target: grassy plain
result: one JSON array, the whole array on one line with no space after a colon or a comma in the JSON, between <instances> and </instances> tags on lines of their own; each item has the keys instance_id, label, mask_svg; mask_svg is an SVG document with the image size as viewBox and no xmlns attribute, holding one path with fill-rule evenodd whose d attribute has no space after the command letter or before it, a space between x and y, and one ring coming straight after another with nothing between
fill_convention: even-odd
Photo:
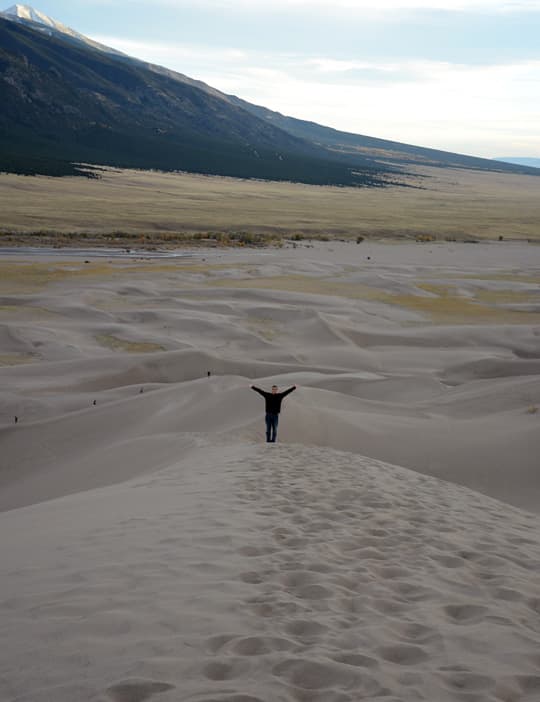
<instances>
[{"instance_id":1,"label":"grassy plain","mask_svg":"<svg viewBox=\"0 0 540 702\"><path fill-rule=\"evenodd\" d=\"M360 236L411 238L419 236L464 239L540 239L540 178L536 177L449 169L423 168L410 182L413 187L351 188L309 186L300 184L234 180L229 178L147 172L105 170L100 180L0 175L0 245L34 242L67 244L95 243L176 245L193 237L241 232L277 239L294 235L344 238Z\"/></svg>"}]
</instances>

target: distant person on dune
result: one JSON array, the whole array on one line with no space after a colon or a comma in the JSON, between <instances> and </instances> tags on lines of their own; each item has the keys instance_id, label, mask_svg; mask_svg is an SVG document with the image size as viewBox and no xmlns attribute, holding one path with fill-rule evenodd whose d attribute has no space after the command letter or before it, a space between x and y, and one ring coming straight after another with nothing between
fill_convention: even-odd
<instances>
[{"instance_id":1,"label":"distant person on dune","mask_svg":"<svg viewBox=\"0 0 540 702\"><path fill-rule=\"evenodd\" d=\"M282 401L285 396L296 390L297 386L295 385L282 392L278 392L278 387L273 385L270 393L263 390L253 385L249 386L265 398L265 403L266 440L270 443L276 442L278 424Z\"/></svg>"}]
</instances>

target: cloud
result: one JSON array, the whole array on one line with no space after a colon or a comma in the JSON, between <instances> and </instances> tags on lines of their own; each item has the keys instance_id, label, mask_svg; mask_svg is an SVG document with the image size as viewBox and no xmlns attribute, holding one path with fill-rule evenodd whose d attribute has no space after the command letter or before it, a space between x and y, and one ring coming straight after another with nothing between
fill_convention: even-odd
<instances>
[{"instance_id":1,"label":"cloud","mask_svg":"<svg viewBox=\"0 0 540 702\"><path fill-rule=\"evenodd\" d=\"M401 10L435 10L453 12L476 12L480 11L492 13L507 12L523 12L540 11L540 0L271 0L206 0L155 0L156 5L166 5L181 8L197 5L217 8L240 9L247 11L263 11L268 12L301 9L305 11L318 10L334 12L340 10L357 13L373 13L378 14L390 11Z\"/></svg>"},{"instance_id":2,"label":"cloud","mask_svg":"<svg viewBox=\"0 0 540 702\"><path fill-rule=\"evenodd\" d=\"M540 10L540 0L375 0L334 0L330 2L326 0L274 0L273 5L283 5L303 7L307 8L312 7L333 9L340 8L359 11L407 9L420 9L454 11L470 11L485 10L492 11L533 10ZM222 4L239 5L258 5L263 6L268 4L266 0L222 0Z\"/></svg>"},{"instance_id":3,"label":"cloud","mask_svg":"<svg viewBox=\"0 0 540 702\"><path fill-rule=\"evenodd\" d=\"M247 54L244 50L236 48L218 48L203 46L134 40L107 35L93 35L89 38L105 45L116 49L134 57L171 68L180 61L198 61L215 63L216 61L237 62L247 59Z\"/></svg>"}]
</instances>

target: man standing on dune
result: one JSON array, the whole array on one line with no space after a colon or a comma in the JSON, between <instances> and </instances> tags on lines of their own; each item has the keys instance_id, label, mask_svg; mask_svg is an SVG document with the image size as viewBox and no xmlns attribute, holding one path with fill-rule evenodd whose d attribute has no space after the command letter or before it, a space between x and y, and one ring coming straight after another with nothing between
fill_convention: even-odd
<instances>
[{"instance_id":1,"label":"man standing on dune","mask_svg":"<svg viewBox=\"0 0 540 702\"><path fill-rule=\"evenodd\" d=\"M290 393L297 389L296 384L283 392L278 392L278 387L273 385L269 393L253 385L249 386L265 398L265 404L266 440L271 443L276 442L277 430L279 419L279 415L283 398Z\"/></svg>"}]
</instances>

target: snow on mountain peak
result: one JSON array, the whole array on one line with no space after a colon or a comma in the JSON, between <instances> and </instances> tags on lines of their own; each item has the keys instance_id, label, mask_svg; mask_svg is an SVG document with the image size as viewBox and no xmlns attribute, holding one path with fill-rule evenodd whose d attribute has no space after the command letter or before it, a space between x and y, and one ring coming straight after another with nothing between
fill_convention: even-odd
<instances>
[{"instance_id":1,"label":"snow on mountain peak","mask_svg":"<svg viewBox=\"0 0 540 702\"><path fill-rule=\"evenodd\" d=\"M2 13L8 19L15 18L43 25L61 31L65 31L67 28L59 22L57 22L38 10L26 5L19 4L15 4Z\"/></svg>"},{"instance_id":2,"label":"snow on mountain peak","mask_svg":"<svg viewBox=\"0 0 540 702\"><path fill-rule=\"evenodd\" d=\"M39 11L29 6L20 4L15 4L3 12L0 12L0 16L12 21L21 23L35 25L32 27L48 34L56 34L66 35L84 44L89 47L111 54L122 55L120 52L96 42Z\"/></svg>"}]
</instances>

